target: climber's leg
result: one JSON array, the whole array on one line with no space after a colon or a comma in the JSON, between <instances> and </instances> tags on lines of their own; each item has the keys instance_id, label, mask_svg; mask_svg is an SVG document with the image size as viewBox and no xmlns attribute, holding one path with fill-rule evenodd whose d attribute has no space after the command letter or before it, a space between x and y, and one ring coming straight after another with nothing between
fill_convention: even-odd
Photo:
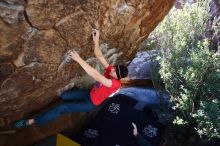
<instances>
[{"instance_id":1,"label":"climber's leg","mask_svg":"<svg viewBox=\"0 0 220 146\"><path fill-rule=\"evenodd\" d=\"M72 89L70 90L65 91L61 94L60 98L64 100L70 101L72 100L76 101L79 100L77 101L84 100L86 97L87 99L89 95L90 97L90 90L88 89Z\"/></svg>"},{"instance_id":2,"label":"climber's leg","mask_svg":"<svg viewBox=\"0 0 220 146\"><path fill-rule=\"evenodd\" d=\"M86 102L78 102L80 103L72 102L64 103L57 106L45 112L34 118L34 120L37 125L41 125L45 124L50 121L55 119L62 115L67 113L80 112L87 112L91 110L95 107L90 100L90 102L88 101L84 101Z\"/></svg>"}]
</instances>

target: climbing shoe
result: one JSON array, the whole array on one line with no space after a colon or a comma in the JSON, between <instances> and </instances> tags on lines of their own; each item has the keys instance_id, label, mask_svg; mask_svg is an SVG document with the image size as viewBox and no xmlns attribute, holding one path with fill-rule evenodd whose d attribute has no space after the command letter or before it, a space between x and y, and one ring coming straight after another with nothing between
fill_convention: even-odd
<instances>
[{"instance_id":1,"label":"climbing shoe","mask_svg":"<svg viewBox=\"0 0 220 146\"><path fill-rule=\"evenodd\" d=\"M14 123L13 124L13 128L22 128L30 126L29 125L28 120L23 119L18 121Z\"/></svg>"}]
</instances>

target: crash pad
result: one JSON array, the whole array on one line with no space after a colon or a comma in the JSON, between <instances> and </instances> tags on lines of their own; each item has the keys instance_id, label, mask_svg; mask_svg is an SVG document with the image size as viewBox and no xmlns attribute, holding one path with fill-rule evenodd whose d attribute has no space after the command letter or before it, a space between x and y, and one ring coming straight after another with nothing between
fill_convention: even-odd
<instances>
[{"instance_id":1,"label":"crash pad","mask_svg":"<svg viewBox=\"0 0 220 146\"><path fill-rule=\"evenodd\" d=\"M56 146L79 146L81 145L77 143L67 137L63 135L58 133L57 136Z\"/></svg>"}]
</instances>

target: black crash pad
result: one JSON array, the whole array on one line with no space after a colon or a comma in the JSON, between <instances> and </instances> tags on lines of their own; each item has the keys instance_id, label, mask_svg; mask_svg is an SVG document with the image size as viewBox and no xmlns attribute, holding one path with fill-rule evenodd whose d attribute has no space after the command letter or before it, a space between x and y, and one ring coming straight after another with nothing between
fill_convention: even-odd
<instances>
[{"instance_id":1,"label":"black crash pad","mask_svg":"<svg viewBox=\"0 0 220 146\"><path fill-rule=\"evenodd\" d=\"M113 97L106 102L102 108L98 113L94 119L92 119L86 127L76 134L71 137L83 146L138 146L137 140L133 134L133 129L132 122L136 124L139 134L145 139L153 146L158 146L161 140L161 136L163 127L156 118L152 116L149 112L149 110L145 110L141 111L134 108L135 103L136 105L136 100L130 98L124 95L120 94Z\"/></svg>"}]
</instances>

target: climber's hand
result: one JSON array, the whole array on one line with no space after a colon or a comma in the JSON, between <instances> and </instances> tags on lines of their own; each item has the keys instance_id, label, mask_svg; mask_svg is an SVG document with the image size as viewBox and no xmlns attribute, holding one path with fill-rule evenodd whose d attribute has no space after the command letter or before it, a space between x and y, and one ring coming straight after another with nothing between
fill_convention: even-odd
<instances>
[{"instance_id":1,"label":"climber's hand","mask_svg":"<svg viewBox=\"0 0 220 146\"><path fill-rule=\"evenodd\" d=\"M69 53L69 54L74 61L78 62L81 58L78 53L74 50L71 50Z\"/></svg>"},{"instance_id":2,"label":"climber's hand","mask_svg":"<svg viewBox=\"0 0 220 146\"><path fill-rule=\"evenodd\" d=\"M93 29L92 32L93 42L94 40L95 46L97 44L98 46L99 42L100 31L96 29Z\"/></svg>"}]
</instances>

